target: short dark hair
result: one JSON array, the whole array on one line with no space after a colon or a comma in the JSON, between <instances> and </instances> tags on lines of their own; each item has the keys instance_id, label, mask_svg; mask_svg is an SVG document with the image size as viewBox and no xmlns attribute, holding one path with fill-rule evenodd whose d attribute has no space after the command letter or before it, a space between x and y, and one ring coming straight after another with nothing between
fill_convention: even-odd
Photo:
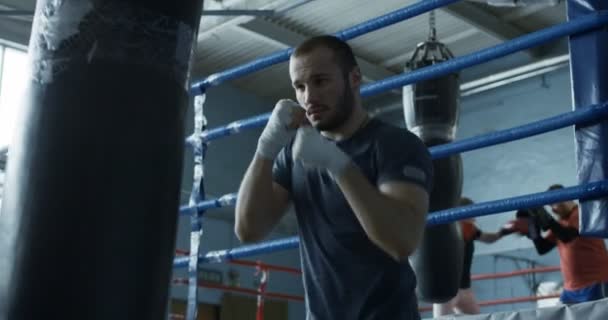
<instances>
[{"instance_id":1,"label":"short dark hair","mask_svg":"<svg viewBox=\"0 0 608 320\"><path fill-rule=\"evenodd\" d=\"M460 207L461 206L466 206L474 204L474 203L470 198L466 197L461 197L459 200L457 205Z\"/></svg>"},{"instance_id":2,"label":"short dark hair","mask_svg":"<svg viewBox=\"0 0 608 320\"><path fill-rule=\"evenodd\" d=\"M550 191L560 189L564 189L564 186L560 184L555 184L551 185L548 189L548 191Z\"/></svg>"},{"instance_id":3,"label":"short dark hair","mask_svg":"<svg viewBox=\"0 0 608 320\"><path fill-rule=\"evenodd\" d=\"M329 49L333 52L335 61L339 64L344 74L347 74L354 69L358 65L351 47L344 41L334 36L328 35L323 35L310 38L298 45L294 50L292 54L295 57L310 53L316 49L322 47Z\"/></svg>"}]
</instances>

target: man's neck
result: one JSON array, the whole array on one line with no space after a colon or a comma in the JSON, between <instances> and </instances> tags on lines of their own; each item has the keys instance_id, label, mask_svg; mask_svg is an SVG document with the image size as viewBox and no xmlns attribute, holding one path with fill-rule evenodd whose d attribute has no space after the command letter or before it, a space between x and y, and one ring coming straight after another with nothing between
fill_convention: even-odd
<instances>
[{"instance_id":1,"label":"man's neck","mask_svg":"<svg viewBox=\"0 0 608 320\"><path fill-rule=\"evenodd\" d=\"M364 127L367 123L369 119L367 112L361 107L358 106L353 109L353 111L350 116L341 127L328 131L322 131L321 134L326 137L332 140L337 141L341 141L349 138L360 129Z\"/></svg>"},{"instance_id":2,"label":"man's neck","mask_svg":"<svg viewBox=\"0 0 608 320\"><path fill-rule=\"evenodd\" d=\"M575 208L578 206L577 203L573 202L570 202L568 205L568 211L566 215L564 215L563 219L566 220L571 216Z\"/></svg>"}]
</instances>

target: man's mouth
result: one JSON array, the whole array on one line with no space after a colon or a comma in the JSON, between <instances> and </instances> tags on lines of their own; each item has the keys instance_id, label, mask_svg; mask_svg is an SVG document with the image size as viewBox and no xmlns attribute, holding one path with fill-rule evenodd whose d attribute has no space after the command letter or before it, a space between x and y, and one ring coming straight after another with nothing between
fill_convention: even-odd
<instances>
[{"instance_id":1,"label":"man's mouth","mask_svg":"<svg viewBox=\"0 0 608 320\"><path fill-rule=\"evenodd\" d=\"M307 109L306 114L314 120L318 120L318 119L322 114L324 112L327 110L327 107L323 106L315 106Z\"/></svg>"}]
</instances>

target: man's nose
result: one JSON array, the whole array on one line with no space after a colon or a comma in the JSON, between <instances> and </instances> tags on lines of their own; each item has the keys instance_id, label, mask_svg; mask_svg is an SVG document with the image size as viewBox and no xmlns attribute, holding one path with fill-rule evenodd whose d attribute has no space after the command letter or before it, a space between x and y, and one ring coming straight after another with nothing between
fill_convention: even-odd
<instances>
[{"instance_id":1,"label":"man's nose","mask_svg":"<svg viewBox=\"0 0 608 320\"><path fill-rule=\"evenodd\" d=\"M313 88L309 86L308 86L305 91L304 96L304 101L307 107L318 103L319 99L318 91Z\"/></svg>"}]
</instances>

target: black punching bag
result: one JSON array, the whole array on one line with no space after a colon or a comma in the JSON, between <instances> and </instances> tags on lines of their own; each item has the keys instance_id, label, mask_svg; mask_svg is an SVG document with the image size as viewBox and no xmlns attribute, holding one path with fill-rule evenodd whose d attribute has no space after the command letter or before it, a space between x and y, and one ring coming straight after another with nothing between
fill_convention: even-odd
<instances>
[{"instance_id":1,"label":"black punching bag","mask_svg":"<svg viewBox=\"0 0 608 320\"><path fill-rule=\"evenodd\" d=\"M127 0L38 0L29 50L31 64L27 94L20 108L22 113L11 145L0 222L0 320L58 319L101 320L165 319L178 213L185 115L189 99L187 87L190 59L199 24L202 0L173 1Z\"/></svg>"},{"instance_id":2,"label":"black punching bag","mask_svg":"<svg viewBox=\"0 0 608 320\"><path fill-rule=\"evenodd\" d=\"M464 250L459 226L456 222L426 228L421 245L411 259L418 281L418 295L423 301L438 303L448 301L456 295L459 288L462 273ZM451 74L443 77L417 83L403 88L404 116L408 129L420 137L428 147L450 142L454 139L458 116L458 99L459 87L458 74ZM434 183L430 198L430 212L455 207L461 195L462 181L462 163L460 155L453 155L445 158L434 160ZM407 65L407 69L413 70L451 59L452 55L448 48L431 37L428 41L419 44Z\"/></svg>"}]
</instances>

